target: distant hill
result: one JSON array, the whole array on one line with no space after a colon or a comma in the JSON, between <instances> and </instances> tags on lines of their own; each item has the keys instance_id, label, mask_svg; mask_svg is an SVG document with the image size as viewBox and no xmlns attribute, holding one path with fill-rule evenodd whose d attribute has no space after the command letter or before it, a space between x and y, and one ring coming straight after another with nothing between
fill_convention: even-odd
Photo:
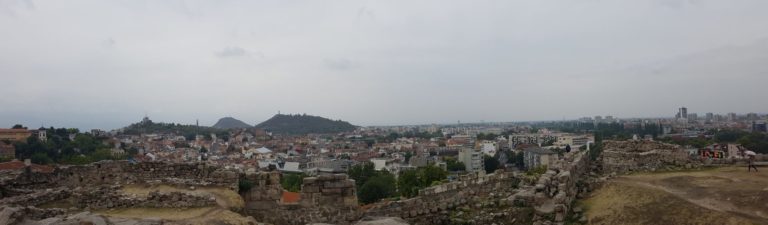
<instances>
[{"instance_id":1,"label":"distant hill","mask_svg":"<svg viewBox=\"0 0 768 225\"><path fill-rule=\"evenodd\" d=\"M226 135L229 133L225 130L212 127L168 123L156 123L146 117L141 121L122 128L121 134L126 134L133 135L155 133L162 134L173 134L182 135L191 140L195 137L196 134L207 135L213 133L220 135Z\"/></svg>"},{"instance_id":2,"label":"distant hill","mask_svg":"<svg viewBox=\"0 0 768 225\"><path fill-rule=\"evenodd\" d=\"M280 134L298 134L321 133L336 133L356 130L356 126L344 121L338 120L332 120L322 117L307 115L293 115L277 114L270 119L255 126L257 128Z\"/></svg>"},{"instance_id":3,"label":"distant hill","mask_svg":"<svg viewBox=\"0 0 768 225\"><path fill-rule=\"evenodd\" d=\"M247 128L252 127L252 126L244 122L234 118L230 117L225 117L220 119L219 119L217 123L213 126L214 128L225 129L243 128Z\"/></svg>"}]
</instances>

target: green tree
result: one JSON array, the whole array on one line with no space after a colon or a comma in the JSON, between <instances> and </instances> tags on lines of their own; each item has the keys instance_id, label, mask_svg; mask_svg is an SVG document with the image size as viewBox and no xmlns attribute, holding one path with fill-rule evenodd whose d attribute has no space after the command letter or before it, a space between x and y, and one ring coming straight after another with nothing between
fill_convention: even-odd
<instances>
[{"instance_id":1,"label":"green tree","mask_svg":"<svg viewBox=\"0 0 768 225\"><path fill-rule=\"evenodd\" d=\"M36 164L40 164L44 165L52 163L53 161L47 154L40 152L36 153L34 153L31 157L31 161Z\"/></svg>"},{"instance_id":2,"label":"green tree","mask_svg":"<svg viewBox=\"0 0 768 225\"><path fill-rule=\"evenodd\" d=\"M281 184L284 189L289 191L292 192L298 192L301 190L301 186L303 183L303 179L307 176L302 173L303 174L284 174L281 178Z\"/></svg>"},{"instance_id":3,"label":"green tree","mask_svg":"<svg viewBox=\"0 0 768 225\"><path fill-rule=\"evenodd\" d=\"M489 156L485 155L484 158L484 168L487 174L488 173L492 173L496 171L496 170L500 168L500 164L498 160L496 158Z\"/></svg>"},{"instance_id":4,"label":"green tree","mask_svg":"<svg viewBox=\"0 0 768 225\"><path fill-rule=\"evenodd\" d=\"M520 152L516 154L514 158L515 158L515 164L519 170L525 168L525 159L524 152Z\"/></svg>"},{"instance_id":5,"label":"green tree","mask_svg":"<svg viewBox=\"0 0 768 225\"><path fill-rule=\"evenodd\" d=\"M254 186L253 182L247 179L240 179L238 183L238 188L240 193L244 193L249 191Z\"/></svg>"},{"instance_id":6,"label":"green tree","mask_svg":"<svg viewBox=\"0 0 768 225\"><path fill-rule=\"evenodd\" d=\"M411 157L412 159L413 153L409 151L404 154L405 162L408 163L410 159Z\"/></svg>"},{"instance_id":7,"label":"green tree","mask_svg":"<svg viewBox=\"0 0 768 225\"><path fill-rule=\"evenodd\" d=\"M420 168L419 169L419 178L422 185L420 186L425 187L427 187L431 185L436 181L441 181L447 178L447 171L446 171L441 168L434 165L428 165L428 166Z\"/></svg>"},{"instance_id":8,"label":"green tree","mask_svg":"<svg viewBox=\"0 0 768 225\"><path fill-rule=\"evenodd\" d=\"M456 172L457 171L463 171L467 168L466 167L464 163L452 158L448 158L444 161L446 161L447 170L450 171Z\"/></svg>"},{"instance_id":9,"label":"green tree","mask_svg":"<svg viewBox=\"0 0 768 225\"><path fill-rule=\"evenodd\" d=\"M368 181L368 179L375 176L376 174L373 163L369 162L366 162L350 167L348 171L350 178L354 179L356 183L356 186L359 188Z\"/></svg>"},{"instance_id":10,"label":"green tree","mask_svg":"<svg viewBox=\"0 0 768 225\"><path fill-rule=\"evenodd\" d=\"M367 204L375 202L381 199L387 198L393 196L396 192L396 184L395 179L393 175L387 172L384 172L376 176L372 177L363 184L358 191L358 198L362 203Z\"/></svg>"},{"instance_id":11,"label":"green tree","mask_svg":"<svg viewBox=\"0 0 768 225\"><path fill-rule=\"evenodd\" d=\"M422 186L419 181L418 174L418 170L407 170L402 172L398 178L397 183L398 190L401 195L408 198L416 196L418 193L418 191Z\"/></svg>"}]
</instances>

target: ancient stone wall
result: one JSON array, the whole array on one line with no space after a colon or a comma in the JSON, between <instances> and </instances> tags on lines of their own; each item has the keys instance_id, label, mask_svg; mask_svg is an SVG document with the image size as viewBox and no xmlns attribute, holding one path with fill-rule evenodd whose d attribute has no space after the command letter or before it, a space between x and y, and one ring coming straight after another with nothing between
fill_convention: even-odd
<instances>
[{"instance_id":1,"label":"ancient stone wall","mask_svg":"<svg viewBox=\"0 0 768 225\"><path fill-rule=\"evenodd\" d=\"M235 190L239 179L238 173L202 163L179 163L153 162L131 163L127 161L103 161L80 166L66 166L56 168L53 173L42 173L26 172L13 179L3 181L2 184L15 188L50 188L63 186L73 188L87 186L144 183L155 183L202 186L222 186L229 187Z\"/></svg>"},{"instance_id":2,"label":"ancient stone wall","mask_svg":"<svg viewBox=\"0 0 768 225\"><path fill-rule=\"evenodd\" d=\"M603 151L601 156L603 172L607 174L615 173L620 174L638 171L653 171L669 167L676 167L685 166L692 162L687 152L678 145L642 140L644 141L603 141Z\"/></svg>"},{"instance_id":3,"label":"ancient stone wall","mask_svg":"<svg viewBox=\"0 0 768 225\"><path fill-rule=\"evenodd\" d=\"M563 222L579 193L587 192L589 188L580 181L585 180L589 173L590 167L590 159L587 151L577 151L566 153L562 159L555 162L546 173L540 176L535 184L532 188L526 188L509 198L512 204L519 206L530 206L535 209L534 224L559 223Z\"/></svg>"},{"instance_id":4,"label":"ancient stone wall","mask_svg":"<svg viewBox=\"0 0 768 225\"><path fill-rule=\"evenodd\" d=\"M227 187L237 191L239 176L237 172L222 169L201 163L192 163L186 164L157 162L131 163L127 161L102 161L96 163L80 166L70 166L58 167L51 173L42 173L34 172L28 169L9 173L3 173L0 177L0 192L4 193L0 201L0 205L35 206L50 202L65 201L71 203L74 207L95 209L127 207L180 208L211 206L217 205L215 200L209 197L195 196L177 192L163 193L154 192L145 197L128 196L119 192L120 185L131 184L153 184L158 183L187 187L202 186L208 186Z\"/></svg>"},{"instance_id":5,"label":"ancient stone wall","mask_svg":"<svg viewBox=\"0 0 768 225\"><path fill-rule=\"evenodd\" d=\"M65 214L65 210L61 209L42 209L34 207L16 207L6 206L0 205L0 224L15 224L23 221L27 219L36 220L44 219L53 217Z\"/></svg>"},{"instance_id":6,"label":"ancient stone wall","mask_svg":"<svg viewBox=\"0 0 768 225\"><path fill-rule=\"evenodd\" d=\"M118 208L151 207L149 208L188 208L212 206L217 205L215 198L191 195L179 192L162 193L158 192L151 192L145 197L137 197L127 196L119 193L117 185L112 187L103 187L84 193L77 193L73 196L76 201L74 205L79 208L99 209Z\"/></svg>"},{"instance_id":7,"label":"ancient stone wall","mask_svg":"<svg viewBox=\"0 0 768 225\"><path fill-rule=\"evenodd\" d=\"M246 174L246 179L251 181L255 186L243 194L246 204L246 214L252 216L259 221L276 224L297 224L320 223L349 224L360 219L361 213L357 203L357 198L355 194L354 180L348 179L347 175L323 175L316 177L309 177L304 179L298 202L282 202L283 189L280 184L280 173L274 172Z\"/></svg>"},{"instance_id":8,"label":"ancient stone wall","mask_svg":"<svg viewBox=\"0 0 768 225\"><path fill-rule=\"evenodd\" d=\"M35 191L27 194L14 196L0 199L0 205L19 206L36 206L44 203L56 201L69 198L72 194L72 191L66 188L58 188L56 189L52 189Z\"/></svg>"},{"instance_id":9,"label":"ancient stone wall","mask_svg":"<svg viewBox=\"0 0 768 225\"><path fill-rule=\"evenodd\" d=\"M403 218L414 224L440 224L447 223L450 218L449 210L465 206L475 208L481 208L489 205L498 206L503 206L507 204L503 199L515 192L519 180L512 173L499 170L495 173L483 176L471 175L462 176L456 181L430 187L419 191L418 197L398 201L384 202L371 205L369 209L365 212L365 217L378 217L391 216Z\"/></svg>"}]
</instances>

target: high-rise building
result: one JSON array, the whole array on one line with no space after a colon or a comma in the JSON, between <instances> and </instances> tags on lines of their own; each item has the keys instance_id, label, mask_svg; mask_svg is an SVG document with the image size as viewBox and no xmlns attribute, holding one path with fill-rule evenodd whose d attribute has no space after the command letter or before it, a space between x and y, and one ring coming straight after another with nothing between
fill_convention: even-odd
<instances>
[{"instance_id":1,"label":"high-rise building","mask_svg":"<svg viewBox=\"0 0 768 225\"><path fill-rule=\"evenodd\" d=\"M768 126L767 126L765 121L759 121L761 122L753 121L752 127L752 131L755 132L767 132L768 130Z\"/></svg>"},{"instance_id":2,"label":"high-rise building","mask_svg":"<svg viewBox=\"0 0 768 225\"><path fill-rule=\"evenodd\" d=\"M706 113L705 118L705 119L710 121L714 119L714 114L710 112L708 113Z\"/></svg>"},{"instance_id":3,"label":"high-rise building","mask_svg":"<svg viewBox=\"0 0 768 225\"><path fill-rule=\"evenodd\" d=\"M459 152L458 158L460 162L464 163L466 172L475 172L481 174L485 174L484 166L483 153L474 149L470 148L462 148Z\"/></svg>"},{"instance_id":4,"label":"high-rise building","mask_svg":"<svg viewBox=\"0 0 768 225\"><path fill-rule=\"evenodd\" d=\"M679 111L677 115L678 115L677 118L682 118L687 119L688 117L687 109L686 107L682 107L678 109L680 110Z\"/></svg>"}]
</instances>

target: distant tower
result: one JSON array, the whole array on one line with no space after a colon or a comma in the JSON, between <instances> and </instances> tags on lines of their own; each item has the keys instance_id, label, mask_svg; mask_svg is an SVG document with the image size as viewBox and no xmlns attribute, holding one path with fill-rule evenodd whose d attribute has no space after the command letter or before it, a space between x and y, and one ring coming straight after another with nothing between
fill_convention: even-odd
<instances>
[{"instance_id":1,"label":"distant tower","mask_svg":"<svg viewBox=\"0 0 768 225\"><path fill-rule=\"evenodd\" d=\"M679 109L679 114L680 118L688 119L686 118L688 118L687 109L686 107L682 107L680 108Z\"/></svg>"}]
</instances>

